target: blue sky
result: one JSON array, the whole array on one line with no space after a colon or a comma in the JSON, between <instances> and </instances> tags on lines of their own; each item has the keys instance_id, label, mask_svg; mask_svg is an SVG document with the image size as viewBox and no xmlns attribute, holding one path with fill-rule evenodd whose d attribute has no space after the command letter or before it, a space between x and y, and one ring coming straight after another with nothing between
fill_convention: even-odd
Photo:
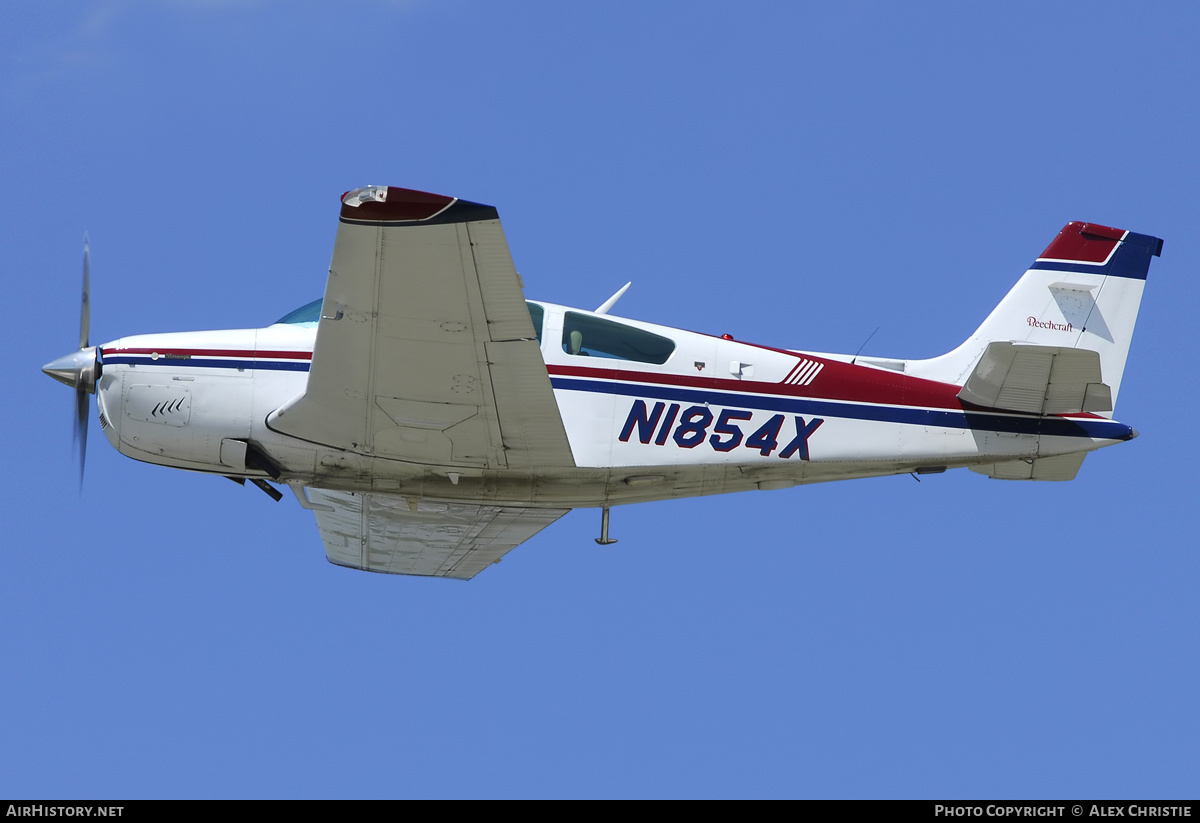
<instances>
[{"instance_id":1,"label":"blue sky","mask_svg":"<svg viewBox=\"0 0 1200 823\"><path fill-rule=\"evenodd\" d=\"M0 565L0 797L439 796L1195 797L1200 787L1200 622L1194 434L1179 423L1197 396L1187 354L1196 347L1200 9L1195 4L717 3L114 1L0 6L0 245L7 276L3 369L8 429ZM71 394L38 369L76 344L81 236L93 241L93 343L140 332L262 326L323 292L341 191L373 182L417 188L497 205L530 297L593 308L629 279L622 315L779 346L853 352L878 327L865 354L932 357L964 340L1067 220L1094 221L1165 238L1150 277L1116 413L1143 436L1089 457L1073 483L1003 483L963 470L614 509L615 547L597 548L598 512L577 510L468 584L354 573L328 565L310 513L225 481L136 463L115 453L93 425L86 480L79 493L70 449Z\"/></svg>"}]
</instances>

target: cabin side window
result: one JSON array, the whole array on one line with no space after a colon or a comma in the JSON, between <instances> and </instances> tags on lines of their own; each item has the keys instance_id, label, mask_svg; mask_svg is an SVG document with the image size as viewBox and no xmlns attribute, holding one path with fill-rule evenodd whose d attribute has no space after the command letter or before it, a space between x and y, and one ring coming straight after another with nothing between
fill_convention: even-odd
<instances>
[{"instance_id":1,"label":"cabin side window","mask_svg":"<svg viewBox=\"0 0 1200 823\"><path fill-rule=\"evenodd\" d=\"M674 351L675 343L668 338L616 322L589 315L566 311L564 318L562 346L566 353L576 356L588 356L664 365Z\"/></svg>"}]
</instances>

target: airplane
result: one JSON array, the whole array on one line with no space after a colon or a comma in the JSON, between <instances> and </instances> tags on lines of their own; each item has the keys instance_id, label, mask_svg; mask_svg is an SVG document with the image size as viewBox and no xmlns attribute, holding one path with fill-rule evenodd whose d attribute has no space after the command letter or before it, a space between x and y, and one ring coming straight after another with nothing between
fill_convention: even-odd
<instances>
[{"instance_id":1,"label":"airplane","mask_svg":"<svg viewBox=\"0 0 1200 823\"><path fill-rule=\"evenodd\" d=\"M141 335L89 346L89 254L85 239L80 349L45 366L43 372L75 389L81 483L90 393L96 395L101 431L116 450L136 460L251 482L279 501L284 484L314 517L330 563L366 571L469 579L577 506L601 509L600 544L609 545L610 507L631 503L907 473L919 476L964 467L994 478L1039 481L1072 480L1090 451L1134 438L1137 431L1112 417L1151 257L1161 255L1161 239L1091 223L1069 222L971 336L954 350L932 359L906 360L775 348L608 315L627 285L593 312L526 299L494 206L399 187L367 186L344 193L324 296L264 328Z\"/></svg>"}]
</instances>

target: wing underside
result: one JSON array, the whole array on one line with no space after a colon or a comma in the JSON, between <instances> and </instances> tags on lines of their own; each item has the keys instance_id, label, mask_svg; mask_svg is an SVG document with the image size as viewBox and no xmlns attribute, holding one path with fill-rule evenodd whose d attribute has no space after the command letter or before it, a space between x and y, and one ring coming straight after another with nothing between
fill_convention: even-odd
<instances>
[{"instance_id":1,"label":"wing underside","mask_svg":"<svg viewBox=\"0 0 1200 823\"><path fill-rule=\"evenodd\" d=\"M269 415L268 426L281 433L340 449L430 465L507 469L575 465L515 268L495 208L398 188L371 187L346 194L343 203L306 392Z\"/></svg>"},{"instance_id":2,"label":"wing underside","mask_svg":"<svg viewBox=\"0 0 1200 823\"><path fill-rule=\"evenodd\" d=\"M567 513L568 509L523 508L435 501L371 493L363 494L311 488L308 493L330 563L372 572L469 579Z\"/></svg>"}]
</instances>

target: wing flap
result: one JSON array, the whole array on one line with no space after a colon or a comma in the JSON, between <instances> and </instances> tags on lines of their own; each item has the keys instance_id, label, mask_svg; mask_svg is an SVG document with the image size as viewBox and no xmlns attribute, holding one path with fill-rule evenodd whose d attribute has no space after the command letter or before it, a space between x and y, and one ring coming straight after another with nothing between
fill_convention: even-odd
<instances>
[{"instance_id":1,"label":"wing flap","mask_svg":"<svg viewBox=\"0 0 1200 823\"><path fill-rule=\"evenodd\" d=\"M542 509L431 501L373 493L363 494L310 488L308 495L330 563L371 572L470 579L567 513L570 509Z\"/></svg>"},{"instance_id":2,"label":"wing flap","mask_svg":"<svg viewBox=\"0 0 1200 823\"><path fill-rule=\"evenodd\" d=\"M538 396L552 389L535 339L487 344L487 356L493 380L492 385L509 469L528 469L547 464L542 456L560 454L566 434L557 406L535 405L526 402L526 398Z\"/></svg>"}]
</instances>

